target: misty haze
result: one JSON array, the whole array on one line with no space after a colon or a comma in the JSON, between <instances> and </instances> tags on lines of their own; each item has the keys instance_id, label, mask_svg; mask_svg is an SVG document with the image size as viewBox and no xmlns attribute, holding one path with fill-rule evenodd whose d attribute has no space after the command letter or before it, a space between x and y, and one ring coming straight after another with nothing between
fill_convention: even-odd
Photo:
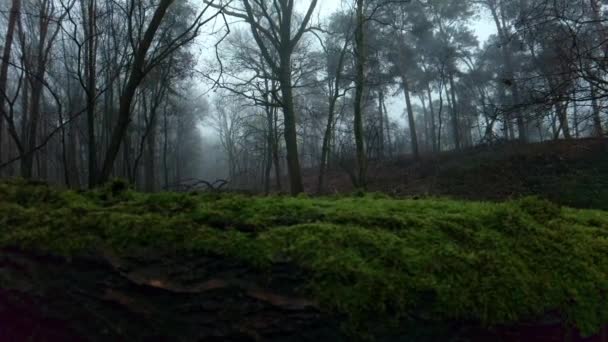
<instances>
[{"instance_id":1,"label":"misty haze","mask_svg":"<svg viewBox=\"0 0 608 342\"><path fill-rule=\"evenodd\" d=\"M0 0L0 341L608 341L608 0Z\"/></svg>"}]
</instances>

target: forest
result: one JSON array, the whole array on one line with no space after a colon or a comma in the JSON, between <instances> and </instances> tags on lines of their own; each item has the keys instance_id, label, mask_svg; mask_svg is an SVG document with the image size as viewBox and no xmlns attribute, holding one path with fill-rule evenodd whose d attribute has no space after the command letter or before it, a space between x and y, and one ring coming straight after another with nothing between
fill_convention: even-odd
<instances>
[{"instance_id":1,"label":"forest","mask_svg":"<svg viewBox=\"0 0 608 342\"><path fill-rule=\"evenodd\" d=\"M0 13L0 341L238 341L608 341L608 0L1 0Z\"/></svg>"}]
</instances>

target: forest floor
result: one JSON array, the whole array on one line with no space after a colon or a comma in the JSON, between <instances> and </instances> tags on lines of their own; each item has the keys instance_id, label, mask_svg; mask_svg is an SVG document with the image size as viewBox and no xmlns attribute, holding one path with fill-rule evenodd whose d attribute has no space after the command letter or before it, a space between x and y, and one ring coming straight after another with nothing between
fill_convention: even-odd
<instances>
[{"instance_id":1,"label":"forest floor","mask_svg":"<svg viewBox=\"0 0 608 342\"><path fill-rule=\"evenodd\" d=\"M554 202L574 207L608 209L608 139L576 139L530 144L509 143L500 145L476 147L458 152L444 152L434 156L423 156L421 161L417 162L406 156L379 161L370 161L368 190L381 192L400 197L446 196L458 199L479 200L502 200L534 195L549 199ZM327 180L327 193L351 193L354 189L348 175L342 168L337 167L329 172ZM307 189L315 189L317 179L316 172L303 172L309 175L305 180Z\"/></svg>"},{"instance_id":2,"label":"forest floor","mask_svg":"<svg viewBox=\"0 0 608 342\"><path fill-rule=\"evenodd\" d=\"M93 191L67 191L34 182L13 179L0 184L0 340L66 341L143 340L222 341L341 341L377 339L383 341L489 340L504 341L606 341L608 337L608 212L588 209L608 209L608 140L588 139L525 145L514 144L480 147L456 153L444 153L416 162L404 157L371 164L369 194L343 195L353 191L346 172L334 169L328 176L329 190L339 195L320 197L255 196L235 193L169 193L145 194L132 191L125 182L116 181ZM317 179L306 179L311 189Z\"/></svg>"}]
</instances>

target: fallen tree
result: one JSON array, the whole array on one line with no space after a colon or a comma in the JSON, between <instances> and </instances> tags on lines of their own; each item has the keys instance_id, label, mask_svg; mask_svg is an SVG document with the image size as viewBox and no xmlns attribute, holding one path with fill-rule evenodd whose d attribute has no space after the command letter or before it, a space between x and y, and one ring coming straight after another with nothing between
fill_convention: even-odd
<instances>
[{"instance_id":1,"label":"fallen tree","mask_svg":"<svg viewBox=\"0 0 608 342\"><path fill-rule=\"evenodd\" d=\"M346 340L372 338L391 340L442 340L446 337L485 340L492 338L545 341L568 337L575 340L581 336L604 338L608 312L608 213L562 208L534 197L506 203L463 202L446 200L394 200L378 194L354 198L309 198L255 197L233 194L203 193L139 194L119 182L91 192L62 191L44 185L14 181L0 184L0 339L11 339L106 340Z\"/></svg>"}]
</instances>

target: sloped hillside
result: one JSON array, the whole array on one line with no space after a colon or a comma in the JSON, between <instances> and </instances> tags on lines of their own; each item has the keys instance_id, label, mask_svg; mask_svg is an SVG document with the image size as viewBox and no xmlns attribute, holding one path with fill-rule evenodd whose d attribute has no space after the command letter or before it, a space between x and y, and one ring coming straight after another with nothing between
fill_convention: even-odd
<instances>
[{"instance_id":1,"label":"sloped hillside","mask_svg":"<svg viewBox=\"0 0 608 342\"><path fill-rule=\"evenodd\" d=\"M419 162L415 162L405 157L370 163L369 178L371 191L379 191L398 196L447 196L459 199L486 200L499 200L534 195L549 199L554 202L574 207L608 209L608 139L578 139L568 141L564 140L533 144L522 144L512 143L494 146L484 146L457 152L446 152L433 157L427 155ZM345 171L337 168L329 173L327 193L348 193L354 190ZM309 177L307 182L312 190L317 178Z\"/></svg>"}]
</instances>

